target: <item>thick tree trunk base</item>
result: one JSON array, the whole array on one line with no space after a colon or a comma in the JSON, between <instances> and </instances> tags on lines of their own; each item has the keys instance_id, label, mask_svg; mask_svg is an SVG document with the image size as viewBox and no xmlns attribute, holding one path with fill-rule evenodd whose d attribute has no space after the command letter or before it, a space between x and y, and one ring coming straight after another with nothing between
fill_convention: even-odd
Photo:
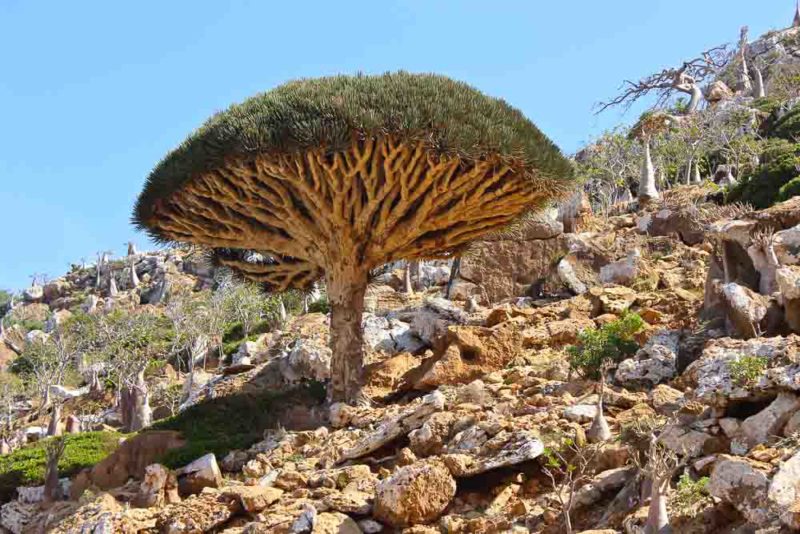
<instances>
[{"instance_id":1,"label":"thick tree trunk base","mask_svg":"<svg viewBox=\"0 0 800 534\"><path fill-rule=\"evenodd\" d=\"M354 404L361 400L361 387L363 363L363 343L362 320L368 273L365 271L328 276L327 285L331 311L331 347L332 351L331 372L331 380L329 386L328 395L330 402L343 402Z\"/></svg>"}]
</instances>

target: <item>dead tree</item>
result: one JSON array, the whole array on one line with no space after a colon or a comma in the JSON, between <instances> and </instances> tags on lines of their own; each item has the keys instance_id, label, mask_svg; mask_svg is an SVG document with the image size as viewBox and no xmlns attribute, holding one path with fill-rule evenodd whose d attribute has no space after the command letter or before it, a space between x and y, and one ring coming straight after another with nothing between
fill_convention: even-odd
<instances>
[{"instance_id":1,"label":"dead tree","mask_svg":"<svg viewBox=\"0 0 800 534\"><path fill-rule=\"evenodd\" d=\"M597 114L612 107L621 106L627 111L633 104L642 98L652 95L657 97L655 107L664 108L676 93L688 94L689 100L685 110L686 115L693 113L697 110L703 96L701 85L708 80L729 62L730 54L726 45L720 45L704 51L700 56L685 62L678 68L667 68L636 81L626 80L623 84L621 93L611 100L599 103Z\"/></svg>"},{"instance_id":2,"label":"dead tree","mask_svg":"<svg viewBox=\"0 0 800 534\"><path fill-rule=\"evenodd\" d=\"M600 450L597 445L587 445L581 446L570 439L565 441L564 446L561 450L546 449L543 456L545 460L542 471L549 479L557 500L561 508L564 525L564 533L570 534L574 532L572 524L571 512L575 502L576 491L588 480L589 469Z\"/></svg>"},{"instance_id":3,"label":"dead tree","mask_svg":"<svg viewBox=\"0 0 800 534\"><path fill-rule=\"evenodd\" d=\"M60 484L58 464L65 450L66 442L63 437L57 437L50 440L46 446L46 469L44 489L44 501L50 503L59 500L63 497Z\"/></svg>"}]
</instances>

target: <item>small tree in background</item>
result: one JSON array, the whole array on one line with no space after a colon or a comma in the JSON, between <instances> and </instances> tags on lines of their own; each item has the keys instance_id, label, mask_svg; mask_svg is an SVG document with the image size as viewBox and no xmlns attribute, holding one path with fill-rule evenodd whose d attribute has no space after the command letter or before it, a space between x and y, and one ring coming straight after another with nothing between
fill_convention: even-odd
<instances>
[{"instance_id":1,"label":"small tree in background","mask_svg":"<svg viewBox=\"0 0 800 534\"><path fill-rule=\"evenodd\" d=\"M610 362L616 363L638 351L639 346L634 337L644 326L644 321L637 313L627 312L619 319L608 323L597 329L587 329L579 333L576 345L567 348L570 366L582 376L593 379L598 379L604 366Z\"/></svg>"},{"instance_id":2,"label":"small tree in background","mask_svg":"<svg viewBox=\"0 0 800 534\"><path fill-rule=\"evenodd\" d=\"M551 141L515 109L464 84L434 75L398 73L375 76L340 76L291 82L217 114L153 170L135 206L134 221L158 240L188 242L214 248L216 261L277 292L292 288L306 290L324 276L331 308L332 377L329 390L332 401L359 401L363 360L362 314L369 273L374 268L397 260L446 259L459 255L472 240L509 226L529 211L539 209L571 188L572 167Z\"/></svg>"},{"instance_id":3,"label":"small tree in background","mask_svg":"<svg viewBox=\"0 0 800 534\"><path fill-rule=\"evenodd\" d=\"M550 481L556 497L561 507L565 534L573 534L571 514L577 489L587 481L591 465L601 449L596 445L583 445L576 443L573 439L569 438L563 440L558 449L548 448L543 452L544 464L541 469Z\"/></svg>"}]
</instances>

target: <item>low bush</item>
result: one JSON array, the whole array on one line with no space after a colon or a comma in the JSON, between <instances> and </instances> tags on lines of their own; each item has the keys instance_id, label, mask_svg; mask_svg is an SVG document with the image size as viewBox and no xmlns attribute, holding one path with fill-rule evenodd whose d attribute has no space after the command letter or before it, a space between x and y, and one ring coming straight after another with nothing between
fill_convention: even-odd
<instances>
[{"instance_id":1,"label":"low bush","mask_svg":"<svg viewBox=\"0 0 800 534\"><path fill-rule=\"evenodd\" d=\"M327 295L323 295L320 299L310 303L308 307L308 313L317 313L328 314L330 311L330 304L328 300Z\"/></svg>"},{"instance_id":2,"label":"low bush","mask_svg":"<svg viewBox=\"0 0 800 534\"><path fill-rule=\"evenodd\" d=\"M286 392L265 391L257 394L240 393L201 402L170 418L158 422L151 428L161 430L175 430L181 432L187 443L182 447L169 451L161 461L166 467L177 468L183 466L205 454L211 452L221 459L231 450L247 448L262 438L264 430L275 427L277 423L277 408L303 403L314 404L321 403L325 396L325 388L317 383L310 383Z\"/></svg>"},{"instance_id":3,"label":"low bush","mask_svg":"<svg viewBox=\"0 0 800 534\"><path fill-rule=\"evenodd\" d=\"M741 387L745 387L756 383L767 368L768 364L768 358L760 356L743 356L729 363L729 368L732 381L737 385Z\"/></svg>"},{"instance_id":4,"label":"low bush","mask_svg":"<svg viewBox=\"0 0 800 534\"><path fill-rule=\"evenodd\" d=\"M608 323L597 329L588 329L581 332L578 336L578 343L567 348L571 368L586 378L597 379L602 365L605 360L618 362L632 355L638 350L639 346L633 336L644 328L644 320L637 313L627 312L619 319Z\"/></svg>"},{"instance_id":5,"label":"low bush","mask_svg":"<svg viewBox=\"0 0 800 534\"><path fill-rule=\"evenodd\" d=\"M782 187L800 175L800 144L793 143L783 139L772 139L767 142L761 157L761 163L754 175L743 178L734 186L730 188L726 196L726 202L740 202L747 203L758 209L763 209L769 207L780 199L780 192Z\"/></svg>"},{"instance_id":6,"label":"low bush","mask_svg":"<svg viewBox=\"0 0 800 534\"><path fill-rule=\"evenodd\" d=\"M796 177L785 184L780 188L778 198L779 201L784 201L789 199L795 196L800 195L800 177Z\"/></svg>"},{"instance_id":7,"label":"low bush","mask_svg":"<svg viewBox=\"0 0 800 534\"><path fill-rule=\"evenodd\" d=\"M46 469L46 445L52 437L28 445L0 458L0 501L4 502L12 499L18 486L43 485ZM97 463L116 449L122 435L114 432L88 432L77 434L65 435L66 444L65 451L59 463L59 473L61 477L70 476L85 468Z\"/></svg>"}]
</instances>

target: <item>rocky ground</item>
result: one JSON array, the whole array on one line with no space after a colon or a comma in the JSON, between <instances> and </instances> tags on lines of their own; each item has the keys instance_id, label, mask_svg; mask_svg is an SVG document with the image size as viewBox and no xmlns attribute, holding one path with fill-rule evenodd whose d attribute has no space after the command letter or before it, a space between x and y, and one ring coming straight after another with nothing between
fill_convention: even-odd
<instances>
[{"instance_id":1,"label":"rocky ground","mask_svg":"<svg viewBox=\"0 0 800 534\"><path fill-rule=\"evenodd\" d=\"M250 448L205 455L176 470L156 462L167 451L183 443L185 436L170 430L147 430L127 438L114 454L70 480L71 499L44 505L40 489L19 488L18 497L2 506L0 524L11 532L316 533L402 532L415 533L564 532L563 503L570 502L573 531L643 533L650 501L648 456L653 435L661 455L673 462L665 495L673 532L771 532L800 530L800 272L800 197L760 212L706 203L706 189L695 187L674 189L659 203L640 209L621 207L613 217L598 217L585 212L574 233L564 233L561 224L546 217L515 234L483 241L464 261L450 301L441 296L450 271L446 263L422 266L423 286L413 295L402 294L402 273L389 271L376 279L370 290L364 328L369 352L365 391L373 403L355 407L309 400L277 403L276 420ZM230 362L187 379L181 411L264 391L282 391L330 377L327 316L317 312L292 317L284 329L244 343ZM570 369L567 347L577 343L579 332L611 323L631 310L646 322L636 336L637 352L606 371L605 386ZM213 276L181 253L141 254L133 265L144 284L136 294L155 307L171 286L203 287ZM69 275L31 294L16 311L45 320L49 311L69 308L65 300L78 300L83 282ZM131 266L122 264L114 297L91 294L79 297L86 307L125 306ZM592 428L601 403L612 437L598 440ZM110 410L82 416L82 426L114 423ZM11 359L22 332L5 332L5 359ZM24 435L39 423L33 413Z\"/></svg>"}]
</instances>

